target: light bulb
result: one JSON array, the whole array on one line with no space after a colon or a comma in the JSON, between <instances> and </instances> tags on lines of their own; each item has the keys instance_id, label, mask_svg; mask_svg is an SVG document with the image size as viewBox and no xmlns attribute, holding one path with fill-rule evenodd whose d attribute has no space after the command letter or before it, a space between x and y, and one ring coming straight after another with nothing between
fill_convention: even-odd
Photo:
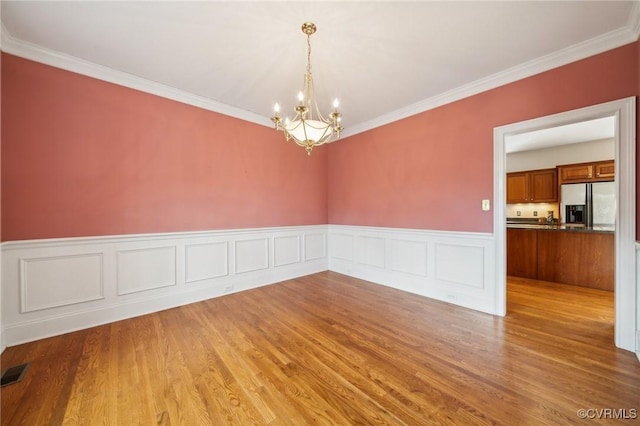
<instances>
[{"instance_id":1,"label":"light bulb","mask_svg":"<svg viewBox=\"0 0 640 426\"><path fill-rule=\"evenodd\" d=\"M304 98L304 95L302 91L301 90L298 94L298 100L301 102L303 102Z\"/></svg>"},{"instance_id":2,"label":"light bulb","mask_svg":"<svg viewBox=\"0 0 640 426\"><path fill-rule=\"evenodd\" d=\"M333 102L333 105L334 109L337 109L339 105L339 102L337 98L335 98Z\"/></svg>"},{"instance_id":3,"label":"light bulb","mask_svg":"<svg viewBox=\"0 0 640 426\"><path fill-rule=\"evenodd\" d=\"M280 110L280 107L278 103L277 102L274 106L274 110L277 114Z\"/></svg>"}]
</instances>

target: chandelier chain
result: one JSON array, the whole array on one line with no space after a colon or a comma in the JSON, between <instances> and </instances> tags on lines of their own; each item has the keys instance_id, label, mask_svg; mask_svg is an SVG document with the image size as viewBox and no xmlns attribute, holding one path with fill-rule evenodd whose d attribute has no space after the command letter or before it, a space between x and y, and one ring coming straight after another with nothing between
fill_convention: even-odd
<instances>
[{"instance_id":1,"label":"chandelier chain","mask_svg":"<svg viewBox=\"0 0 640 426\"><path fill-rule=\"evenodd\" d=\"M311 71L311 63L310 59L311 55L311 51L310 34L308 34L307 37L307 71L310 75Z\"/></svg>"}]
</instances>

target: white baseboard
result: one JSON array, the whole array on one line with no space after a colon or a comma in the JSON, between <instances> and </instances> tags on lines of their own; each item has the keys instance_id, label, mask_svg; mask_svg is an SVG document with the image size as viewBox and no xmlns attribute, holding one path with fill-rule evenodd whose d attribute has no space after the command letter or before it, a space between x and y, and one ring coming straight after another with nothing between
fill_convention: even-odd
<instances>
[{"instance_id":1,"label":"white baseboard","mask_svg":"<svg viewBox=\"0 0 640 426\"><path fill-rule=\"evenodd\" d=\"M183 233L57 239L7 242L2 244L2 348L183 305L322 271L327 270L327 225Z\"/></svg>"},{"instance_id":2,"label":"white baseboard","mask_svg":"<svg viewBox=\"0 0 640 426\"><path fill-rule=\"evenodd\" d=\"M389 228L336 225L329 225L329 269L341 273L398 289L488 313L496 314L495 297L495 271L494 252L495 243L493 234L435 231Z\"/></svg>"}]
</instances>

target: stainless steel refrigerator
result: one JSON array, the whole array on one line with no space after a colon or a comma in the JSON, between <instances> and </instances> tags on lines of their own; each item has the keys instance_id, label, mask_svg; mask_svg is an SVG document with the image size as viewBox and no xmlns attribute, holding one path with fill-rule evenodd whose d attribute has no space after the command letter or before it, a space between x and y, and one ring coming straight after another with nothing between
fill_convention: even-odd
<instances>
[{"instance_id":1,"label":"stainless steel refrigerator","mask_svg":"<svg viewBox=\"0 0 640 426\"><path fill-rule=\"evenodd\" d=\"M567 223L568 210L573 206L584 206L584 224L588 226L615 226L616 204L615 182L599 182L597 183L565 184L561 185L561 203L560 212L563 216L562 221Z\"/></svg>"}]
</instances>

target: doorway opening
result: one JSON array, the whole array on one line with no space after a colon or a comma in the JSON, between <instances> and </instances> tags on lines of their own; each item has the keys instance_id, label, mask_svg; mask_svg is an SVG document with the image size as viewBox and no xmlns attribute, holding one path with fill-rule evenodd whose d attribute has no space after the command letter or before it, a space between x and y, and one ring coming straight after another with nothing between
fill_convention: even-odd
<instances>
[{"instance_id":1,"label":"doorway opening","mask_svg":"<svg viewBox=\"0 0 640 426\"><path fill-rule=\"evenodd\" d=\"M615 300L615 334L614 338L616 346L631 351L636 351L638 293L635 275L636 196L635 161L635 96L624 99L499 127L494 129L494 226L496 265L496 279L495 312L500 315L506 315L506 155L509 139L525 133L608 117L612 117L614 122L615 166L615 187L617 206L615 217L615 280L614 284Z\"/></svg>"}]
</instances>

